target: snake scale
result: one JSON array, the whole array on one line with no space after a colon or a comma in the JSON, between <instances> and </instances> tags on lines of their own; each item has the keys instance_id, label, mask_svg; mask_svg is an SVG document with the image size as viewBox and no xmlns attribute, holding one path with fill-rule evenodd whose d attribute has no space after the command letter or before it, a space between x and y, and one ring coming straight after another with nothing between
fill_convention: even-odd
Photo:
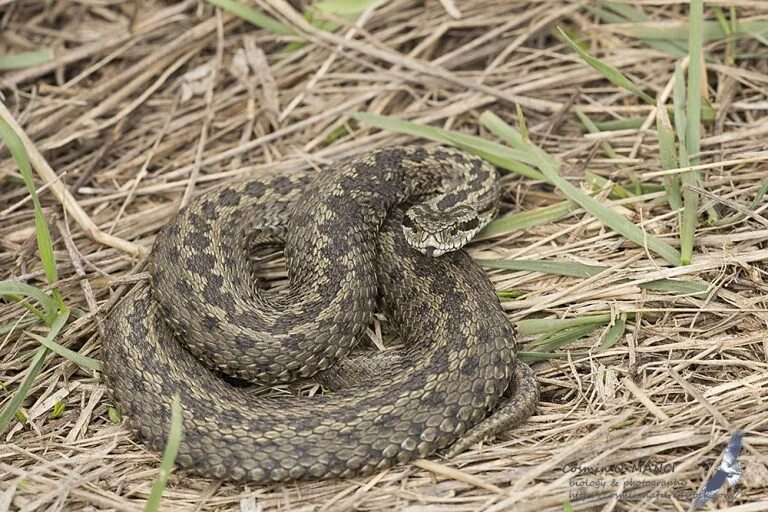
<instances>
[{"instance_id":1,"label":"snake scale","mask_svg":"<svg viewBox=\"0 0 768 512\"><path fill-rule=\"evenodd\" d=\"M496 169L481 160L453 149L410 146L376 151L315 174L273 175L225 185L195 197L158 235L150 257L151 285L136 286L105 319L103 343L106 380L116 404L140 439L160 452L168 441L171 395L179 392L183 411L183 437L176 463L200 474L225 479L264 482L363 475L430 454L455 442L454 451L530 416L538 401L538 386L529 368L515 360L515 335L486 276L463 251L456 251L495 215L500 194ZM220 378L222 373L257 383L285 382L303 377L336 375L341 388L315 397L256 397ZM254 281L249 255L255 246L284 242L290 286L286 292L266 290ZM403 340L403 348L344 359L372 321L378 304Z\"/></svg>"}]
</instances>

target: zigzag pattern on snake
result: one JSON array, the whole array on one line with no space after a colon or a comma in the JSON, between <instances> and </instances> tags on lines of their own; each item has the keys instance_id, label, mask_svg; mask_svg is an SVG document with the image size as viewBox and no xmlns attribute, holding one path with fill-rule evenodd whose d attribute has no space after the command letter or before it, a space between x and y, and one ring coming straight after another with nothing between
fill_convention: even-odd
<instances>
[{"instance_id":1,"label":"zigzag pattern on snake","mask_svg":"<svg viewBox=\"0 0 768 512\"><path fill-rule=\"evenodd\" d=\"M201 474L234 480L271 481L365 475L445 448L477 425L507 396L505 425L523 420L535 409L539 390L529 369L515 360L515 335L485 274L461 250L439 256L464 244L495 215L500 190L496 170L479 159L449 148L403 147L373 152L358 159L336 165L316 175L268 176L219 187L197 197L157 236L150 260L152 287L139 286L114 309L105 322L104 350L105 374L116 404L140 438L155 450L163 450L169 432L171 395L179 391L183 410L183 437L177 463ZM352 363L335 364L357 343L372 320L377 301L403 340L402 349L364 357L377 369L362 378L343 374L344 389L311 398L255 398L219 378L218 372L257 382L283 382L302 377L337 375ZM283 241L290 282L288 293L271 293L252 283L248 253L256 245Z\"/></svg>"}]
</instances>

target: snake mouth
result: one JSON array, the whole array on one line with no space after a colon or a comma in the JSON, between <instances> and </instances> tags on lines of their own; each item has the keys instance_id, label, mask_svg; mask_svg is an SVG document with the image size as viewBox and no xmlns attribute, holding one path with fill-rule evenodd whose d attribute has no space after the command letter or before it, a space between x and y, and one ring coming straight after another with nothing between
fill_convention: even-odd
<instances>
[{"instance_id":1,"label":"snake mouth","mask_svg":"<svg viewBox=\"0 0 768 512\"><path fill-rule=\"evenodd\" d=\"M414 243L408 242L412 247L424 255L431 257L438 257L450 252L456 251L465 245L470 240L471 236L465 237L456 237L448 241L442 241L434 234L430 234Z\"/></svg>"}]
</instances>

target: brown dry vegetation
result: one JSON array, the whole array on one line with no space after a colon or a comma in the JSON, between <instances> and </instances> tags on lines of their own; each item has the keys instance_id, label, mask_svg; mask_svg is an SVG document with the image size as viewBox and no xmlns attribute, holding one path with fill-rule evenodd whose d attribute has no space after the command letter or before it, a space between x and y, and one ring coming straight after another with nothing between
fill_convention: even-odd
<instances>
[{"instance_id":1,"label":"brown dry vegetation","mask_svg":"<svg viewBox=\"0 0 768 512\"><path fill-rule=\"evenodd\" d=\"M580 39L591 53L621 70L652 97L669 97L676 58L633 37L626 25L608 24L588 8L598 2L498 0L480 1L393 0L361 13L333 34L312 27L283 0L257 0L254 5L292 27L298 36L283 36L255 27L203 1L0 1L0 55L52 47L56 60L0 75L5 119L14 118L26 134L45 216L51 227L63 301L83 314L72 319L55 341L86 356L99 358L99 321L133 282L143 279L142 255L185 197L210 185L268 170L313 170L328 162L414 139L349 121L350 111L380 113L495 139L477 121L487 109L516 125L514 102L524 110L531 140L565 163L560 173L674 247L680 244L677 218L658 188L621 200L584 177L591 172L633 190L632 179L649 186L661 183L654 108L608 82L576 56L555 30L559 24ZM603 265L609 269L587 279L541 273L488 270L498 290L523 294L503 299L511 319L578 318L597 313L628 314L627 327L615 346L600 348L609 326L599 328L534 366L544 392L537 415L514 431L449 461L431 458L438 466L400 466L370 478L260 487L216 482L176 472L170 478L161 507L168 510L374 510L451 511L562 510L577 482L616 482L609 490L637 495L572 502L576 510L688 510L689 498L713 472L732 429L745 428L743 483L729 510L768 510L768 400L767 201L747 209L767 176L768 48L752 37L738 37L729 56L726 38L706 40L706 99L714 108L714 118L704 121L701 146L702 177L700 214L691 266L675 267L603 226L580 208L560 219L475 242L469 252L481 259L531 259ZM141 510L158 471L159 460L109 418L110 399L98 374L50 353L23 403L21 420L12 420L0 443L0 510ZM36 248L33 206L13 161L3 149L0 166L0 277L48 289ZM2 406L6 406L26 375L39 344L22 331L47 332L20 304L0 302ZM550 186L506 172L504 216L553 204L565 198ZM640 3L651 28L687 20L687 1L647 0ZM659 475L633 468L578 478L562 469L569 464L597 467L645 462L670 465ZM644 289L643 282L673 277L706 285L707 294L692 295ZM577 106L595 122L634 119L643 124L589 136L573 110ZM762 1L733 1L739 21L766 19ZM725 225L709 226L707 208L721 216L744 214ZM308 42L290 53L283 51L288 42ZM63 412L51 415L56 401L65 404ZM724 497L707 507L727 507ZM524 345L536 336L522 334Z\"/></svg>"}]
</instances>

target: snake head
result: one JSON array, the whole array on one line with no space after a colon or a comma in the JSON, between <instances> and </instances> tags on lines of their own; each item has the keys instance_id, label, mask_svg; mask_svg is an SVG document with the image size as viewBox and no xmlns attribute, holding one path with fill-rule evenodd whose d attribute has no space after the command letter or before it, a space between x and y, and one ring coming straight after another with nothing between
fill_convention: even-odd
<instances>
[{"instance_id":1,"label":"snake head","mask_svg":"<svg viewBox=\"0 0 768 512\"><path fill-rule=\"evenodd\" d=\"M404 214L402 223L404 236L410 246L423 254L434 257L459 249L469 242L484 225L475 209L468 206L457 206L445 211L439 211L428 204L417 204L408 209Z\"/></svg>"}]
</instances>

